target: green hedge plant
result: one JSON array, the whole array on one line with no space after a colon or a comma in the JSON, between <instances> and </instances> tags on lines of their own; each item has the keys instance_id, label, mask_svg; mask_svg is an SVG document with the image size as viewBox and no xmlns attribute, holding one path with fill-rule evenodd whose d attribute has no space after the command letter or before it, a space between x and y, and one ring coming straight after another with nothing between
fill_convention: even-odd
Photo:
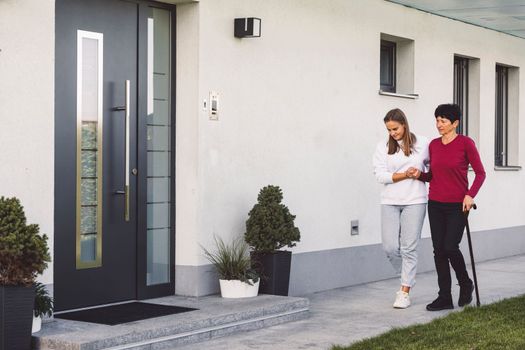
<instances>
[{"instance_id":1,"label":"green hedge plant","mask_svg":"<svg viewBox=\"0 0 525 350\"><path fill-rule=\"evenodd\" d=\"M39 226L35 224L28 225L24 211L22 206L17 198L6 198L2 196L0 199L0 285L31 286L35 282L37 275L43 273L50 259L47 243L47 235L39 235Z\"/></svg>"},{"instance_id":2,"label":"green hedge plant","mask_svg":"<svg viewBox=\"0 0 525 350\"><path fill-rule=\"evenodd\" d=\"M300 239L300 230L293 224L296 216L291 214L287 206L281 203L283 199L282 191L278 186L268 185L259 191L257 202L248 214L249 218L246 222L245 240L254 252L269 253L280 249L286 246L291 247L295 246Z\"/></svg>"}]
</instances>

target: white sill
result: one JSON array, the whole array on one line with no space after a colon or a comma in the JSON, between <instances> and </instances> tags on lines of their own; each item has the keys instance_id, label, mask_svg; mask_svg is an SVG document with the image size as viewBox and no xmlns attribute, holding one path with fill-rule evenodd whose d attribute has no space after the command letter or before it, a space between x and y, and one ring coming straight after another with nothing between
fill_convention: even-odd
<instances>
[{"instance_id":1,"label":"white sill","mask_svg":"<svg viewBox=\"0 0 525 350\"><path fill-rule=\"evenodd\" d=\"M520 166L495 166L494 169L496 171L519 171L523 168Z\"/></svg>"},{"instance_id":2,"label":"white sill","mask_svg":"<svg viewBox=\"0 0 525 350\"><path fill-rule=\"evenodd\" d=\"M396 97L402 98L415 99L419 98L419 95L417 94L405 94L395 93L379 90L379 94L382 95Z\"/></svg>"}]
</instances>

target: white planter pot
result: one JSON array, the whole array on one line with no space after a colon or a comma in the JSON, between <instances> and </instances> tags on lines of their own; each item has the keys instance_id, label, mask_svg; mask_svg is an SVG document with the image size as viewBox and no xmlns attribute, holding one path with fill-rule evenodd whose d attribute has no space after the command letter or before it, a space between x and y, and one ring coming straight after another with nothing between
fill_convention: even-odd
<instances>
[{"instance_id":1,"label":"white planter pot","mask_svg":"<svg viewBox=\"0 0 525 350\"><path fill-rule=\"evenodd\" d=\"M32 329L32 333L35 333L40 331L41 330L42 318L40 317L33 317Z\"/></svg>"},{"instance_id":2,"label":"white planter pot","mask_svg":"<svg viewBox=\"0 0 525 350\"><path fill-rule=\"evenodd\" d=\"M259 280L251 285L248 284L239 280L223 280L219 279L220 284L221 296L224 298L240 298L253 297L257 296L259 287Z\"/></svg>"}]
</instances>

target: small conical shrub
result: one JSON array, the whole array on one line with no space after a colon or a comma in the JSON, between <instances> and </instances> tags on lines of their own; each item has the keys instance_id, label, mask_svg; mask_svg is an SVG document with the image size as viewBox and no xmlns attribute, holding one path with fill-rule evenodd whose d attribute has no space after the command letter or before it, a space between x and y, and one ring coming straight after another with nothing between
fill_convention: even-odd
<instances>
[{"instance_id":1,"label":"small conical shrub","mask_svg":"<svg viewBox=\"0 0 525 350\"><path fill-rule=\"evenodd\" d=\"M283 197L281 189L277 186L268 185L260 190L258 197L258 203L251 209L246 225L245 240L253 251L267 253L272 252L286 246L291 247L295 246L296 242L300 240L300 231L294 224L295 216L291 214L289 210L285 205L281 203Z\"/></svg>"},{"instance_id":2,"label":"small conical shrub","mask_svg":"<svg viewBox=\"0 0 525 350\"><path fill-rule=\"evenodd\" d=\"M39 226L34 224L27 225L23 208L17 198L6 198L2 196L0 199L0 285L32 285L36 279L37 275L43 273L50 258L47 243L47 235L39 235Z\"/></svg>"}]
</instances>

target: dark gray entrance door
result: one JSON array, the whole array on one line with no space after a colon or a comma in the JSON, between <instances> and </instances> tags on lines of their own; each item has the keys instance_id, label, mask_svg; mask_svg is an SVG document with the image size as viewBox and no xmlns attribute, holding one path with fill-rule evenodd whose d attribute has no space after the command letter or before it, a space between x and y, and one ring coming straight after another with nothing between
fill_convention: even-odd
<instances>
[{"instance_id":1,"label":"dark gray entrance door","mask_svg":"<svg viewBox=\"0 0 525 350\"><path fill-rule=\"evenodd\" d=\"M55 95L56 133L55 214L54 293L57 311L128 300L137 299L137 133L138 17L139 5L134 2L115 0L56 0L56 78Z\"/></svg>"},{"instance_id":2,"label":"dark gray entrance door","mask_svg":"<svg viewBox=\"0 0 525 350\"><path fill-rule=\"evenodd\" d=\"M173 43L175 10L173 6L145 0L56 0L55 126L55 221L54 244L54 297L57 311L138 299L174 294L175 208L174 163L175 113L173 93L175 47Z\"/></svg>"}]
</instances>

